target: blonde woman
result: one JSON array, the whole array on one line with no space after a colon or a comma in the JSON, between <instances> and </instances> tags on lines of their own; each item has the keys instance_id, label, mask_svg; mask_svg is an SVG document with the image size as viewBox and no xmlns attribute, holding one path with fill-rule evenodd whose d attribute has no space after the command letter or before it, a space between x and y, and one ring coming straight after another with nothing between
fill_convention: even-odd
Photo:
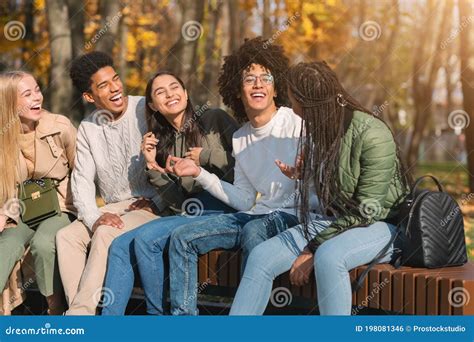
<instances>
[{"instance_id":1,"label":"blonde woman","mask_svg":"<svg viewBox=\"0 0 474 342\"><path fill-rule=\"evenodd\" d=\"M42 109L43 96L34 77L26 72L18 71L11 71L0 74L0 229L0 290L4 289L14 265L23 256L26 246L30 246L34 262L34 269L39 290L47 299L49 314L62 314L64 310L62 290L56 259L55 236L57 231L75 220L75 210L73 206L69 184L69 175L74 165L76 130L68 119L64 116L52 114ZM18 200L17 184L29 179L40 179L49 178L60 181L57 192L62 214L42 221L34 230L22 222L20 217L21 205Z\"/></svg>"}]
</instances>

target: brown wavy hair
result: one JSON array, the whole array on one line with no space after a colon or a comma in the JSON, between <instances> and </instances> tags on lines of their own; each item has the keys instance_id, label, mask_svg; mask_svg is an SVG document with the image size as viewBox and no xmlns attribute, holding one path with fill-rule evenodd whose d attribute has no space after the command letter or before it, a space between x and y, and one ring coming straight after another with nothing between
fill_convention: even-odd
<instances>
[{"instance_id":1,"label":"brown wavy hair","mask_svg":"<svg viewBox=\"0 0 474 342\"><path fill-rule=\"evenodd\" d=\"M184 134L186 144L186 148L195 147L201 147L204 134L203 130L200 124L199 116L195 112L189 95L188 97L187 104L184 115L184 125L182 131L177 131L159 111L154 111L149 104L152 103L152 88L153 82L158 76L167 75L174 77L185 91L186 89L183 81L176 75L169 71L161 71L157 73L148 81L145 93L146 101L146 112L145 114L148 130L154 133L159 140L157 147L157 156L156 160L166 160L166 156L170 153L175 142L175 138L176 134Z\"/></svg>"}]
</instances>

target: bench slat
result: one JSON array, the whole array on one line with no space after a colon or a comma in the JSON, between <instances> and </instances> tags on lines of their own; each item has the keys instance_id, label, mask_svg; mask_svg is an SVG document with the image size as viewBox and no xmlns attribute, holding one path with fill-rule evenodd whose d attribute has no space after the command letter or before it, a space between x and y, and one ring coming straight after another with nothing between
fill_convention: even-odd
<instances>
[{"instance_id":1,"label":"bench slat","mask_svg":"<svg viewBox=\"0 0 474 342\"><path fill-rule=\"evenodd\" d=\"M461 267L453 267L437 269L425 269L405 267L395 269L389 264L376 265L370 272L358 291L352 293L352 304L397 313L423 315L474 315L474 298L470 298L461 306L452 306L448 297L451 290L459 288L469 296L474 293L474 263L469 263ZM199 258L199 281L202 283L210 280L210 284L220 286L227 295L236 291L240 278L241 253L237 251L213 251ZM304 299L312 308L317 308L316 300L317 296L316 285L314 277L310 283L302 287L291 286L289 279L289 271L275 279L273 288L284 287L290 290L294 298L298 298L296 302L300 303ZM367 266L362 266L350 272L351 282L365 270Z\"/></svg>"}]
</instances>

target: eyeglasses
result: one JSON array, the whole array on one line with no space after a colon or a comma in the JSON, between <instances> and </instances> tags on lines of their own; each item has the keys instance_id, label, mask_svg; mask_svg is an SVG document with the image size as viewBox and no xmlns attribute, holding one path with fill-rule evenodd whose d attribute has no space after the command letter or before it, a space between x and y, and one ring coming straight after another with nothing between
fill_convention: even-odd
<instances>
[{"instance_id":1,"label":"eyeglasses","mask_svg":"<svg viewBox=\"0 0 474 342\"><path fill-rule=\"evenodd\" d=\"M272 75L270 74L263 74L258 76L256 75L248 75L243 78L243 84L246 86L250 86L255 84L258 78L261 82L266 85L270 85L273 84L274 79Z\"/></svg>"}]
</instances>

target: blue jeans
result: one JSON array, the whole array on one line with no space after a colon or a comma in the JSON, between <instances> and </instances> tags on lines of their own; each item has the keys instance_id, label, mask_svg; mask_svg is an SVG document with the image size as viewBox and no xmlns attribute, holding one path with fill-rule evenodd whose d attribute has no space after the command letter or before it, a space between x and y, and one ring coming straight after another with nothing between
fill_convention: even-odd
<instances>
[{"instance_id":1,"label":"blue jeans","mask_svg":"<svg viewBox=\"0 0 474 342\"><path fill-rule=\"evenodd\" d=\"M137 228L120 236L113 241L109 250L107 270L104 287L113 295L113 300L107 301L102 310L102 315L124 315L127 305L133 289L136 270L140 275L142 285L144 290L148 314L163 315L166 300L165 289L165 265L162 254L166 250L171 232L180 226L189 223L195 223L209 218L209 216L236 211L205 192L195 197L203 203L203 211L198 214L201 216L194 216L195 212L188 216L184 215L170 216L159 218Z\"/></svg>"},{"instance_id":2,"label":"blue jeans","mask_svg":"<svg viewBox=\"0 0 474 342\"><path fill-rule=\"evenodd\" d=\"M371 262L380 251L385 247L396 232L396 226L383 222L377 222L367 227L353 228L323 243L317 250L314 257L314 262L319 310L321 315L351 315L352 292L349 271L354 268ZM230 312L231 315L262 315L265 310L272 293L273 280L281 274L291 269L294 262L307 243L301 225L290 229L257 246L250 255ZM311 231L312 235L327 228L333 219L321 218L311 222ZM394 255L395 248L393 244L381 262L389 262Z\"/></svg>"},{"instance_id":3,"label":"blue jeans","mask_svg":"<svg viewBox=\"0 0 474 342\"><path fill-rule=\"evenodd\" d=\"M243 267L251 250L262 242L297 224L298 220L296 216L286 213L277 211L266 215L252 215L244 213L228 214L216 216L194 223L183 225L173 231L171 235L169 250L170 274L170 291L171 313L175 315L197 315L197 297L198 293L197 286L197 272L198 256L215 249L242 249Z\"/></svg>"}]
</instances>

